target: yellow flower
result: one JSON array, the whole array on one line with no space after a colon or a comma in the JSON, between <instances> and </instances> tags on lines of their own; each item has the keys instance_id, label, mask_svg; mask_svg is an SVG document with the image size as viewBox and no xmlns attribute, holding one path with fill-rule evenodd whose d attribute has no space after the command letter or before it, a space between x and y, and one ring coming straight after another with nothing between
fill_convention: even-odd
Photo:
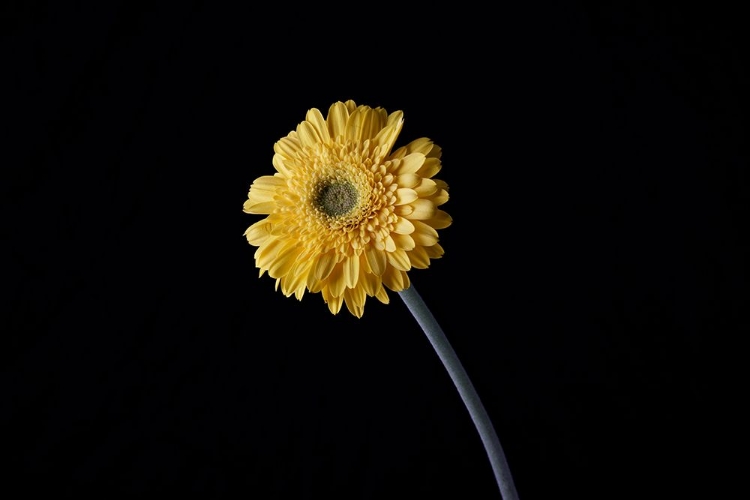
<instances>
[{"instance_id":1,"label":"yellow flower","mask_svg":"<svg viewBox=\"0 0 750 500\"><path fill-rule=\"evenodd\" d=\"M250 187L243 211L250 214L268 214L265 218L251 225L245 233L249 243L258 247L253 256L262 276L266 271L285 295L301 299L305 291L320 292L332 313L337 315L343 302L354 316L362 317L366 296L375 297L383 303L390 302L385 288L398 292L410 286L408 271L412 268L428 268L431 259L440 258L445 252L438 242L437 230L448 227L453 219L439 207L449 199L447 183L432 177L441 169L441 148L425 137L391 152L403 125L403 111L387 114L385 109L359 105L352 100L332 104L325 119L318 109L310 109L297 129L275 143L273 162L276 174L258 177Z\"/></svg>"}]
</instances>

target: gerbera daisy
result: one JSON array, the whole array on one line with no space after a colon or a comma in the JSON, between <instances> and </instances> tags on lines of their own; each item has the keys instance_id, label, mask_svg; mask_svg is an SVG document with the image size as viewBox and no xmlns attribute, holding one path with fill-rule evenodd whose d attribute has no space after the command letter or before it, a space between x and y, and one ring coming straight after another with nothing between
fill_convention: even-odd
<instances>
[{"instance_id":1,"label":"gerbera daisy","mask_svg":"<svg viewBox=\"0 0 750 500\"><path fill-rule=\"evenodd\" d=\"M453 219L439 207L449 199L447 183L432 177L441 170L441 148L425 137L392 151L403 125L403 111L387 113L385 109L359 105L351 100L332 104L325 119L319 109L311 108L296 129L275 143L273 162L276 174L258 177L252 184L242 210L250 214L268 214L265 218L251 225L245 233L249 243L258 247L254 255L261 277L266 271L285 295L301 299L306 290L321 294L333 314L338 314L343 303L356 318L362 316L367 295L388 304L386 288L398 292L411 286L407 272L412 268L428 268L431 259L440 258L445 252L439 243L437 230L448 227Z\"/></svg>"}]
</instances>

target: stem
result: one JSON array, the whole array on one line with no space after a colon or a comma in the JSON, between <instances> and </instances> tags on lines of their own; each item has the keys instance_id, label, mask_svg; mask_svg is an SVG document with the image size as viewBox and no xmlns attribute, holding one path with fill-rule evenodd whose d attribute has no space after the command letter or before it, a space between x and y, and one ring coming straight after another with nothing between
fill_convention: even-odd
<instances>
[{"instance_id":1,"label":"stem","mask_svg":"<svg viewBox=\"0 0 750 500\"><path fill-rule=\"evenodd\" d=\"M464 402L479 433L489 458L503 500L519 500L514 483L501 445L492 423L479 397L464 368L441 328L431 312L413 285L398 293L421 327L446 368Z\"/></svg>"}]
</instances>

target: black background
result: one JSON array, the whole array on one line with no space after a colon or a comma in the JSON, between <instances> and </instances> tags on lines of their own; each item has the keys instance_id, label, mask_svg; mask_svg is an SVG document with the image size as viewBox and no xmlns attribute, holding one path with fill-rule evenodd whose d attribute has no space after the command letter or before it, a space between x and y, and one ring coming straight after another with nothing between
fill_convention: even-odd
<instances>
[{"instance_id":1,"label":"black background","mask_svg":"<svg viewBox=\"0 0 750 500\"><path fill-rule=\"evenodd\" d=\"M251 181L272 172L273 143L298 125L307 110L345 99L406 113L398 145L427 135L444 149L441 178L450 185L452 226L440 232L446 256L409 276L438 319L474 382L501 439L522 500L549 498L697 498L724 480L704 467L720 462L713 449L711 357L724 340L748 332L746 246L748 73L735 11L548 2L519 7L361 5L365 9L188 1L176 4L103 1L97 4L9 2L2 11L2 289L0 388L4 487L69 495L197 494L202 497L289 498L499 498L480 439L446 371L396 293L388 306L368 300L363 318L330 314L319 295L285 299L268 277L259 278L243 230L259 218L241 212Z\"/></svg>"}]
</instances>

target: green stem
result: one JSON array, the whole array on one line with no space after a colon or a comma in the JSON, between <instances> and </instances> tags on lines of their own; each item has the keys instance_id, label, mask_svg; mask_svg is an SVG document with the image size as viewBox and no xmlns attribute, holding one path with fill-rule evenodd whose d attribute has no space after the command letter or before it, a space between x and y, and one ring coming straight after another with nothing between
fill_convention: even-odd
<instances>
[{"instance_id":1,"label":"green stem","mask_svg":"<svg viewBox=\"0 0 750 500\"><path fill-rule=\"evenodd\" d=\"M490 461L503 500L518 500L516 489L501 445L492 423L477 393L464 368L441 328L431 312L412 284L410 287L398 293L421 327L443 363L463 400L480 435Z\"/></svg>"}]
</instances>

